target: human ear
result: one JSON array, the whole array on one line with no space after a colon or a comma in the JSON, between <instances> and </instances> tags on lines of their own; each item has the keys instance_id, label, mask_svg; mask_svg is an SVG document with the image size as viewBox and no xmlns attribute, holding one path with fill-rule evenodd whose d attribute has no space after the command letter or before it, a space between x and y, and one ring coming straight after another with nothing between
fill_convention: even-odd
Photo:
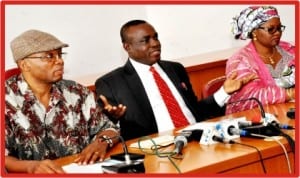
<instances>
[{"instance_id":1,"label":"human ear","mask_svg":"<svg viewBox=\"0 0 300 178\"><path fill-rule=\"evenodd\" d=\"M123 48L128 52L130 49L130 44L125 42L123 44Z\"/></svg>"},{"instance_id":2,"label":"human ear","mask_svg":"<svg viewBox=\"0 0 300 178\"><path fill-rule=\"evenodd\" d=\"M17 62L18 67L22 70L20 71L29 71L30 69L31 68L29 63L27 63L29 62L23 59L19 60Z\"/></svg>"}]
</instances>

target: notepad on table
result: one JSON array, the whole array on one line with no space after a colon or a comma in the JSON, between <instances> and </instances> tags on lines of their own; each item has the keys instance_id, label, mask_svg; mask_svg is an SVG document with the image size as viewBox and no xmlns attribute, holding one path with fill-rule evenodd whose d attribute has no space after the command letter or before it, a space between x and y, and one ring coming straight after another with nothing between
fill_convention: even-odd
<instances>
[{"instance_id":1,"label":"notepad on table","mask_svg":"<svg viewBox=\"0 0 300 178\"><path fill-rule=\"evenodd\" d=\"M103 166L109 166L122 163L122 161L115 160L111 159L108 159L103 162L99 162L92 164L82 165L76 164L78 163L73 163L63 166L63 170L67 173L89 173L87 174L94 173L103 173L102 165Z\"/></svg>"}]
</instances>

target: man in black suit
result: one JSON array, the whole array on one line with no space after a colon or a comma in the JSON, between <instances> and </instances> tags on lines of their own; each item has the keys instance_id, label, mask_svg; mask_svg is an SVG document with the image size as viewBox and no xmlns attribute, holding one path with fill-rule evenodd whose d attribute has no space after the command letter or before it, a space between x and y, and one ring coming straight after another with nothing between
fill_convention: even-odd
<instances>
[{"instance_id":1,"label":"man in black suit","mask_svg":"<svg viewBox=\"0 0 300 178\"><path fill-rule=\"evenodd\" d=\"M128 60L124 66L120 67L109 73L99 78L95 83L97 96L105 95L97 102L105 108L107 101L112 105L117 106L118 118L111 117L112 120L120 124L121 130L121 134L126 140L168 130L175 128L170 117L151 72L148 70L152 65L166 81L168 85L183 111L184 114L188 120L189 124L202 121L208 118L217 116L224 115L224 104L229 94L239 89L243 83L247 83L253 76L248 77L243 80L234 80L235 76L226 80L223 87L214 95L209 97L204 100L198 101L196 96L193 91L187 74L184 67L180 63L168 61L164 61L160 59L161 49L161 45L156 31L152 25L142 20L132 20L123 25L120 32L123 45L129 56Z\"/></svg>"}]
</instances>

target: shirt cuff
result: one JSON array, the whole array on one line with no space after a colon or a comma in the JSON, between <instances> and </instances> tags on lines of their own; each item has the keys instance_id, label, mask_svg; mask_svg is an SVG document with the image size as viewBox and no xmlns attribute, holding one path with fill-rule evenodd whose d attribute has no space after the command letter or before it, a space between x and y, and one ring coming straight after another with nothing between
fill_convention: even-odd
<instances>
[{"instance_id":1,"label":"shirt cuff","mask_svg":"<svg viewBox=\"0 0 300 178\"><path fill-rule=\"evenodd\" d=\"M216 91L213 96L217 104L221 107L223 107L228 100L230 96L230 95L226 93L223 86L218 90L217 89L217 93Z\"/></svg>"}]
</instances>

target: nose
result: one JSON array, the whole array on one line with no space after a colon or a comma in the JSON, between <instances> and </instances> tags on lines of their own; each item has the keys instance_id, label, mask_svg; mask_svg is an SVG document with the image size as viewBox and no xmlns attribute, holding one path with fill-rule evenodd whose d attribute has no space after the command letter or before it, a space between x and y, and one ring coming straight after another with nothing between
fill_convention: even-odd
<instances>
[{"instance_id":1,"label":"nose","mask_svg":"<svg viewBox=\"0 0 300 178\"><path fill-rule=\"evenodd\" d=\"M61 56L57 55L55 59L55 63L58 64L64 64L64 61Z\"/></svg>"},{"instance_id":2,"label":"nose","mask_svg":"<svg viewBox=\"0 0 300 178\"><path fill-rule=\"evenodd\" d=\"M151 43L151 46L156 47L156 46L160 46L160 41L159 40L155 38L151 38L150 43L151 41L150 45Z\"/></svg>"},{"instance_id":3,"label":"nose","mask_svg":"<svg viewBox=\"0 0 300 178\"><path fill-rule=\"evenodd\" d=\"M273 36L277 36L281 37L282 33L282 31L278 30L276 30L273 34Z\"/></svg>"}]
</instances>

